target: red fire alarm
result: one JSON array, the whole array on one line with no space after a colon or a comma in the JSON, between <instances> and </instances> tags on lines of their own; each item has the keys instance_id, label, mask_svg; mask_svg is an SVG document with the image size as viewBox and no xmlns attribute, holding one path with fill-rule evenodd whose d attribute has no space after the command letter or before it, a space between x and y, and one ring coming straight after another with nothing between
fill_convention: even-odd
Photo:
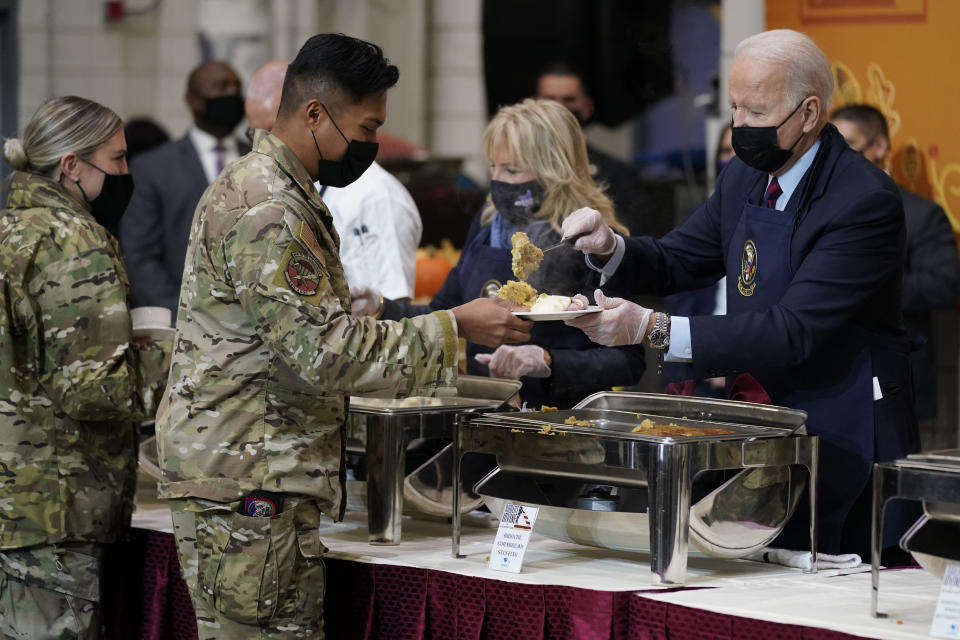
<instances>
[{"instance_id":1,"label":"red fire alarm","mask_svg":"<svg viewBox=\"0 0 960 640\"><path fill-rule=\"evenodd\" d=\"M124 0L109 0L105 2L105 17L108 22L118 21L123 19L125 16L125 5Z\"/></svg>"}]
</instances>

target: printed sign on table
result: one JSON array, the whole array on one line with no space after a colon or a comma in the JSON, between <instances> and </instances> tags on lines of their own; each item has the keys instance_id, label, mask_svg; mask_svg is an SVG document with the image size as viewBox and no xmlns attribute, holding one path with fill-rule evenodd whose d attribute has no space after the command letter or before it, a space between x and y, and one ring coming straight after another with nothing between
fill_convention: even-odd
<instances>
[{"instance_id":1,"label":"printed sign on table","mask_svg":"<svg viewBox=\"0 0 960 640\"><path fill-rule=\"evenodd\" d=\"M517 573L521 571L523 557L528 544L539 509L522 505L506 504L490 556L489 568L496 570Z\"/></svg>"},{"instance_id":2,"label":"printed sign on table","mask_svg":"<svg viewBox=\"0 0 960 640\"><path fill-rule=\"evenodd\" d=\"M932 637L939 638L956 639L960 638L960 565L954 564L948 564L945 572L939 598L930 633Z\"/></svg>"}]
</instances>

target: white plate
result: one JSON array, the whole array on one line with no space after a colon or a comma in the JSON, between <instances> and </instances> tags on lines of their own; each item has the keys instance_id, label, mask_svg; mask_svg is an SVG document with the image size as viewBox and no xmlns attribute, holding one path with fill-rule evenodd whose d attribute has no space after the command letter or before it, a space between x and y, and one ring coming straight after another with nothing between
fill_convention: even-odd
<instances>
[{"instance_id":1,"label":"white plate","mask_svg":"<svg viewBox=\"0 0 960 640\"><path fill-rule=\"evenodd\" d=\"M590 306L584 310L549 312L528 312L516 311L511 313L521 318L536 321L545 321L566 320L601 311L600 307L596 306Z\"/></svg>"}]
</instances>

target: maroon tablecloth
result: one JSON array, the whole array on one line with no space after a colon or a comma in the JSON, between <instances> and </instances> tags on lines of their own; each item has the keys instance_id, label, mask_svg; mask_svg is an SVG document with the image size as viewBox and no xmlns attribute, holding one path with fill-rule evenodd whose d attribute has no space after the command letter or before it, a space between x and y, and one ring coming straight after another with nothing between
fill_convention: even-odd
<instances>
[{"instance_id":1,"label":"maroon tablecloth","mask_svg":"<svg viewBox=\"0 0 960 640\"><path fill-rule=\"evenodd\" d=\"M440 571L327 558L326 629L327 640L493 640L519 638L529 640L853 640L856 636L810 627L771 623L760 620L730 616L653 600L631 592L592 590L561 586L518 584L499 580L470 577ZM141 583L139 619L132 615L114 623L111 637L150 640L196 640L197 634L191 603L180 575L173 535L136 529L123 562L114 557L113 588L107 598L128 608L137 592L134 582Z\"/></svg>"}]
</instances>

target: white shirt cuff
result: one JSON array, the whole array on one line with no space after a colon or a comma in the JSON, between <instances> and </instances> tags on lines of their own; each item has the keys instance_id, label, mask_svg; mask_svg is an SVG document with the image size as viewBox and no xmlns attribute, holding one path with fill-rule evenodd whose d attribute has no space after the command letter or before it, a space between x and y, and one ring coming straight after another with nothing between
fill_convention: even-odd
<instances>
[{"instance_id":1,"label":"white shirt cuff","mask_svg":"<svg viewBox=\"0 0 960 640\"><path fill-rule=\"evenodd\" d=\"M667 352L664 356L664 361L671 362L688 362L692 361L692 346L691 342L689 318L681 316L671 316L670 339L670 344Z\"/></svg>"},{"instance_id":2,"label":"white shirt cuff","mask_svg":"<svg viewBox=\"0 0 960 640\"><path fill-rule=\"evenodd\" d=\"M603 286L609 278L613 276L623 259L625 252L625 243L621 235L615 234L616 247L612 255L603 266L596 265L592 260L592 254L583 254L588 267L593 270L601 273L600 285Z\"/></svg>"}]
</instances>

